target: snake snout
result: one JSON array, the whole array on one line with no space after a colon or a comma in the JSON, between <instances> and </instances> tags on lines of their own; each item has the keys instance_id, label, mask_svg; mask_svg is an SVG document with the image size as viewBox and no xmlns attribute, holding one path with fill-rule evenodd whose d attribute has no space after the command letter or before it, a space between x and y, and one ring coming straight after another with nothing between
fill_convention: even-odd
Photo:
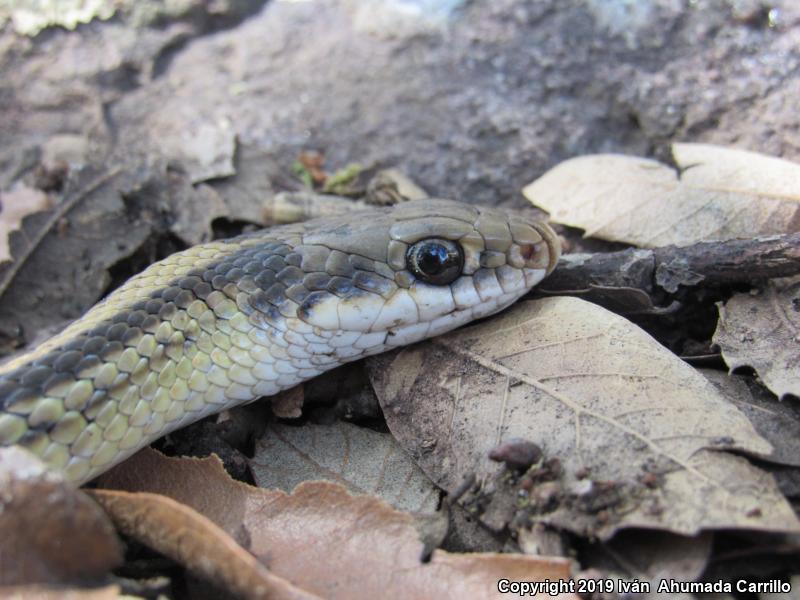
<instances>
[{"instance_id":1,"label":"snake snout","mask_svg":"<svg viewBox=\"0 0 800 600\"><path fill-rule=\"evenodd\" d=\"M516 224L511 228L515 244L519 249L519 258L524 262L523 266L527 269L543 270L545 276L553 271L559 259L561 252L561 245L557 234L547 224L526 222Z\"/></svg>"}]
</instances>

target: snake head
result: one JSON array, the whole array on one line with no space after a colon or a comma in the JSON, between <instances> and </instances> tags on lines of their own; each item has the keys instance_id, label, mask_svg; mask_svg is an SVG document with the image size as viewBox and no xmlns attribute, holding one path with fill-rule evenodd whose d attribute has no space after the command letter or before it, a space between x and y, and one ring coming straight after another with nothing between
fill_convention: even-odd
<instances>
[{"instance_id":1,"label":"snake head","mask_svg":"<svg viewBox=\"0 0 800 600\"><path fill-rule=\"evenodd\" d=\"M337 218L280 227L189 248L154 264L116 290L83 317L34 350L0 368L0 445L23 444L78 483L87 481L156 438L207 415L279 391L343 363L436 335L505 308L553 270L560 252L557 236L545 225L500 212L444 200L422 200Z\"/></svg>"},{"instance_id":2,"label":"snake head","mask_svg":"<svg viewBox=\"0 0 800 600\"><path fill-rule=\"evenodd\" d=\"M430 199L401 204L387 211L357 214L322 229L311 228L298 252L313 246L326 248L337 257L340 269L345 263L354 269L345 269L341 280L305 298L296 315L304 322L321 330L338 331L353 344L337 354L351 354L355 357L378 352L444 333L466 323L502 310L528 291L554 269L560 255L560 244L557 236L547 225L494 209L482 208L447 200Z\"/></svg>"}]
</instances>

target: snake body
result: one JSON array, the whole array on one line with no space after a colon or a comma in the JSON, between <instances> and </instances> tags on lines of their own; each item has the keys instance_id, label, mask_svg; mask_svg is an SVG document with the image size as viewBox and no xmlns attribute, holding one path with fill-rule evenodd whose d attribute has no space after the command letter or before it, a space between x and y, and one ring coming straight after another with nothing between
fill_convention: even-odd
<instances>
[{"instance_id":1,"label":"snake body","mask_svg":"<svg viewBox=\"0 0 800 600\"><path fill-rule=\"evenodd\" d=\"M560 253L557 236L544 224L452 201L428 199L359 213L279 227L192 247L154 264L124 284L55 337L0 368L0 446L21 444L78 484L86 482L164 434L229 407L271 395L346 362L434 336L509 306L553 269Z\"/></svg>"}]
</instances>

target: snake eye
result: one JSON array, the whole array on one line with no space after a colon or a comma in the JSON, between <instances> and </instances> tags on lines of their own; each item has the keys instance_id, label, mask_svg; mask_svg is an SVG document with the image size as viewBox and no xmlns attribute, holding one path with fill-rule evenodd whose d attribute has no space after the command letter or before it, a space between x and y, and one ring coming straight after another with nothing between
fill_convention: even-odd
<instances>
[{"instance_id":1,"label":"snake eye","mask_svg":"<svg viewBox=\"0 0 800 600\"><path fill-rule=\"evenodd\" d=\"M426 239L413 244L408 250L406 256L406 267L417 278L427 283L435 285L446 285L452 282L460 276L464 262L463 251L457 243L443 239Z\"/></svg>"}]
</instances>

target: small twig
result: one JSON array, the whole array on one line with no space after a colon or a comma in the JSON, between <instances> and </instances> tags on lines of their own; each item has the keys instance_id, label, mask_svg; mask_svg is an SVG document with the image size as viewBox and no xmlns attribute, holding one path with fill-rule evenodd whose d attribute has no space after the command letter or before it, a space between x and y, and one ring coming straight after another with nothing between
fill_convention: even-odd
<instances>
[{"instance_id":1,"label":"small twig","mask_svg":"<svg viewBox=\"0 0 800 600\"><path fill-rule=\"evenodd\" d=\"M687 270L702 276L704 285L724 285L762 282L767 279L792 276L800 273L800 233L794 233L720 242L705 242L686 247L670 246L654 250L656 261L656 283L669 292L675 291L667 285L668 279L659 276L659 272L665 273L672 264L685 264Z\"/></svg>"},{"instance_id":2,"label":"small twig","mask_svg":"<svg viewBox=\"0 0 800 600\"><path fill-rule=\"evenodd\" d=\"M732 240L717 242L703 242L683 247L669 246L650 250L632 249L609 253L564 255L554 273L536 290L546 294L561 293L578 290L622 288L644 292L655 301L662 304L681 288L745 284L755 285L772 278L800 275L800 232L791 234L766 236L744 240Z\"/></svg>"}]
</instances>

